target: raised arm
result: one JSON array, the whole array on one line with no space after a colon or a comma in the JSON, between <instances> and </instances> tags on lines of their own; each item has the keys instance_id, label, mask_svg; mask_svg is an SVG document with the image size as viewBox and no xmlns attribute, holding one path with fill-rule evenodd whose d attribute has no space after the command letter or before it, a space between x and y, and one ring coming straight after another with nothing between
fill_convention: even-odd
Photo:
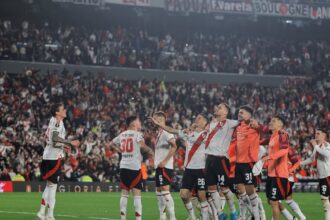
<instances>
[{"instance_id":1,"label":"raised arm","mask_svg":"<svg viewBox=\"0 0 330 220\"><path fill-rule=\"evenodd\" d=\"M79 146L80 142L78 140L74 140L72 141L59 137L59 132L57 131L53 131L52 136L52 141L56 143L60 143L65 144L76 147ZM57 148L61 148L62 146L55 145L52 147Z\"/></svg>"},{"instance_id":2,"label":"raised arm","mask_svg":"<svg viewBox=\"0 0 330 220\"><path fill-rule=\"evenodd\" d=\"M150 118L154 124L161 128L162 129L172 134L176 134L176 136L179 132L180 131L176 129L161 123L156 120L152 117L150 117Z\"/></svg>"},{"instance_id":3,"label":"raised arm","mask_svg":"<svg viewBox=\"0 0 330 220\"><path fill-rule=\"evenodd\" d=\"M154 156L154 154L151 148L145 144L144 140L142 140L138 143L140 144L141 152L141 153L145 154L145 153L150 155L153 156Z\"/></svg>"}]
</instances>

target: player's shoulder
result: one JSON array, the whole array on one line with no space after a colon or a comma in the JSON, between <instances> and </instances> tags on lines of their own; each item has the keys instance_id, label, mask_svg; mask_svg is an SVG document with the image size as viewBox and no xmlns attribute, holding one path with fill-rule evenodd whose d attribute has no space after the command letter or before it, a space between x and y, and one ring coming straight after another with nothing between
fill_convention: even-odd
<instances>
[{"instance_id":1,"label":"player's shoulder","mask_svg":"<svg viewBox=\"0 0 330 220\"><path fill-rule=\"evenodd\" d=\"M289 135L287 131L283 129L279 131L278 132L279 138L280 138L284 141L288 140L286 141L288 141L289 137Z\"/></svg>"},{"instance_id":2,"label":"player's shoulder","mask_svg":"<svg viewBox=\"0 0 330 220\"><path fill-rule=\"evenodd\" d=\"M240 125L239 124L239 121L238 120L230 119L225 120L230 124L236 126Z\"/></svg>"},{"instance_id":3,"label":"player's shoulder","mask_svg":"<svg viewBox=\"0 0 330 220\"><path fill-rule=\"evenodd\" d=\"M168 139L176 138L175 137L175 135L164 130L163 129L162 135L163 135Z\"/></svg>"},{"instance_id":4,"label":"player's shoulder","mask_svg":"<svg viewBox=\"0 0 330 220\"><path fill-rule=\"evenodd\" d=\"M325 142L325 147L330 149L330 143L329 142Z\"/></svg>"}]
</instances>

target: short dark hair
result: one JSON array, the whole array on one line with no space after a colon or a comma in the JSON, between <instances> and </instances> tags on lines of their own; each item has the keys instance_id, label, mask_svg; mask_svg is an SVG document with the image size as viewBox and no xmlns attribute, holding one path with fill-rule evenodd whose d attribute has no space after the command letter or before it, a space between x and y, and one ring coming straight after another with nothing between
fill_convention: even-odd
<instances>
[{"instance_id":1,"label":"short dark hair","mask_svg":"<svg viewBox=\"0 0 330 220\"><path fill-rule=\"evenodd\" d=\"M202 112L202 113L197 114L200 115L208 122L206 123L209 123L209 119L206 113Z\"/></svg>"},{"instance_id":2,"label":"short dark hair","mask_svg":"<svg viewBox=\"0 0 330 220\"><path fill-rule=\"evenodd\" d=\"M327 128L321 127L315 129L318 130L325 134L328 139L329 135L329 134L327 130L325 129Z\"/></svg>"},{"instance_id":3,"label":"short dark hair","mask_svg":"<svg viewBox=\"0 0 330 220\"><path fill-rule=\"evenodd\" d=\"M163 117L166 121L166 114L164 112L160 111L156 112L152 115L154 116Z\"/></svg>"},{"instance_id":4,"label":"short dark hair","mask_svg":"<svg viewBox=\"0 0 330 220\"><path fill-rule=\"evenodd\" d=\"M282 122L284 127L286 125L286 121L284 116L280 114L278 114L273 117L276 118Z\"/></svg>"},{"instance_id":5,"label":"short dark hair","mask_svg":"<svg viewBox=\"0 0 330 220\"><path fill-rule=\"evenodd\" d=\"M138 119L139 118L135 115L131 116L129 116L126 120L126 125L127 127L131 125L132 122Z\"/></svg>"},{"instance_id":6,"label":"short dark hair","mask_svg":"<svg viewBox=\"0 0 330 220\"><path fill-rule=\"evenodd\" d=\"M58 112L60 107L63 106L64 106L64 104L60 102L58 103L56 103L52 105L51 110L51 115L55 117L56 116L56 112Z\"/></svg>"},{"instance_id":7,"label":"short dark hair","mask_svg":"<svg viewBox=\"0 0 330 220\"><path fill-rule=\"evenodd\" d=\"M253 108L247 105L243 105L245 106L241 106L240 109L242 109L246 111L251 114L252 117L254 110L253 112Z\"/></svg>"},{"instance_id":8,"label":"short dark hair","mask_svg":"<svg viewBox=\"0 0 330 220\"><path fill-rule=\"evenodd\" d=\"M228 104L224 102L220 103L219 106L221 104L225 106L228 112L229 115L230 113L230 108Z\"/></svg>"}]
</instances>

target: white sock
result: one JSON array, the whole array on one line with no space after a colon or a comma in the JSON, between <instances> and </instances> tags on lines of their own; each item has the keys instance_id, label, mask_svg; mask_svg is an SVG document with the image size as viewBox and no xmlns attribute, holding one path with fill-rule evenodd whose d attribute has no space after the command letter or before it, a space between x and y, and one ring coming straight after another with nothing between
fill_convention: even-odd
<instances>
[{"instance_id":1,"label":"white sock","mask_svg":"<svg viewBox=\"0 0 330 220\"><path fill-rule=\"evenodd\" d=\"M187 203L185 203L185 206L189 214L190 218L190 220L196 220L196 216L195 215L193 206L191 202L190 201Z\"/></svg>"},{"instance_id":2,"label":"white sock","mask_svg":"<svg viewBox=\"0 0 330 220\"><path fill-rule=\"evenodd\" d=\"M208 209L209 211L209 206L207 201L203 201L205 202L201 202L201 212L202 220L209 220L209 214Z\"/></svg>"},{"instance_id":3,"label":"white sock","mask_svg":"<svg viewBox=\"0 0 330 220\"><path fill-rule=\"evenodd\" d=\"M136 220L141 220L142 216L142 207L141 196L134 196L134 202L135 212Z\"/></svg>"},{"instance_id":4,"label":"white sock","mask_svg":"<svg viewBox=\"0 0 330 220\"><path fill-rule=\"evenodd\" d=\"M232 213L236 211L236 209L234 199L234 194L230 191L232 190L227 189L223 191L223 193L225 196L228 202L231 214ZM223 208L224 210L224 207Z\"/></svg>"},{"instance_id":5,"label":"white sock","mask_svg":"<svg viewBox=\"0 0 330 220\"><path fill-rule=\"evenodd\" d=\"M48 206L49 206L47 215L51 217L55 216L54 215L54 209L56 200L55 195L56 197L57 184L49 184L48 187Z\"/></svg>"},{"instance_id":6,"label":"white sock","mask_svg":"<svg viewBox=\"0 0 330 220\"><path fill-rule=\"evenodd\" d=\"M159 211L160 215L160 219L163 220L165 218L166 220L166 202L164 197L162 193L160 192L156 192L158 204Z\"/></svg>"},{"instance_id":7,"label":"white sock","mask_svg":"<svg viewBox=\"0 0 330 220\"><path fill-rule=\"evenodd\" d=\"M217 215L220 216L223 212L221 204L221 199L219 194L218 191L212 191L214 192L210 192L211 196L213 200L213 203L217 211Z\"/></svg>"},{"instance_id":8,"label":"white sock","mask_svg":"<svg viewBox=\"0 0 330 220\"><path fill-rule=\"evenodd\" d=\"M289 211L285 208L282 210L281 209L281 214L288 220L293 220L293 217Z\"/></svg>"},{"instance_id":9,"label":"white sock","mask_svg":"<svg viewBox=\"0 0 330 220\"><path fill-rule=\"evenodd\" d=\"M226 197L224 196L219 195L220 197L220 201L221 209L224 210L226 203Z\"/></svg>"},{"instance_id":10,"label":"white sock","mask_svg":"<svg viewBox=\"0 0 330 220\"><path fill-rule=\"evenodd\" d=\"M247 194L246 193L242 193L244 194L239 195L240 214L240 217L244 219L245 219L245 218L247 211L251 211L252 213L252 206L249 198Z\"/></svg>"},{"instance_id":11,"label":"white sock","mask_svg":"<svg viewBox=\"0 0 330 220\"><path fill-rule=\"evenodd\" d=\"M255 193L251 195L250 194L249 198L251 202L252 208L252 212L255 219L260 219L259 212L259 204L258 195L259 194Z\"/></svg>"},{"instance_id":12,"label":"white sock","mask_svg":"<svg viewBox=\"0 0 330 220\"><path fill-rule=\"evenodd\" d=\"M298 204L293 200L286 200L286 202L290 207L298 216L300 219L301 220L306 220L306 218L305 216L302 212Z\"/></svg>"},{"instance_id":13,"label":"white sock","mask_svg":"<svg viewBox=\"0 0 330 220\"><path fill-rule=\"evenodd\" d=\"M169 191L162 191L162 193L166 201L166 207L168 210L170 216L170 220L174 220L176 219L175 216L174 202L172 197Z\"/></svg>"},{"instance_id":14,"label":"white sock","mask_svg":"<svg viewBox=\"0 0 330 220\"><path fill-rule=\"evenodd\" d=\"M266 215L263 205L261 198L260 198L258 194L258 201L259 213L261 214L259 214L261 218L261 220L266 220Z\"/></svg>"},{"instance_id":15,"label":"white sock","mask_svg":"<svg viewBox=\"0 0 330 220\"><path fill-rule=\"evenodd\" d=\"M48 204L48 187L47 184L43 192L42 197L40 208L39 212L44 215L45 215L46 211L46 207Z\"/></svg>"},{"instance_id":16,"label":"white sock","mask_svg":"<svg viewBox=\"0 0 330 220\"><path fill-rule=\"evenodd\" d=\"M208 198L209 210L209 214L211 217L212 215L215 220L217 217L217 210L214 204L214 202L211 196Z\"/></svg>"},{"instance_id":17,"label":"white sock","mask_svg":"<svg viewBox=\"0 0 330 220\"><path fill-rule=\"evenodd\" d=\"M330 206L329 197L321 196L321 202L322 200L325 216L325 220L330 220Z\"/></svg>"},{"instance_id":18,"label":"white sock","mask_svg":"<svg viewBox=\"0 0 330 220\"><path fill-rule=\"evenodd\" d=\"M128 195L121 195L120 202L121 219L122 220L126 220L126 214L128 199Z\"/></svg>"},{"instance_id":19,"label":"white sock","mask_svg":"<svg viewBox=\"0 0 330 220\"><path fill-rule=\"evenodd\" d=\"M201 205L197 197L192 197L191 200L191 202L194 208L200 210L201 209Z\"/></svg>"}]
</instances>

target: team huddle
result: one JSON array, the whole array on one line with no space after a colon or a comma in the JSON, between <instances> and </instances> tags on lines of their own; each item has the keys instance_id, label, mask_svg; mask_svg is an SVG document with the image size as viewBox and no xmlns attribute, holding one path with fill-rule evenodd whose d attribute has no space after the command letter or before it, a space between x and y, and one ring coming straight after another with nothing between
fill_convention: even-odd
<instances>
[{"instance_id":1,"label":"team huddle","mask_svg":"<svg viewBox=\"0 0 330 220\"><path fill-rule=\"evenodd\" d=\"M186 151L180 196L187 210L190 220L196 220L195 209L199 209L202 220L246 219L265 220L266 218L262 202L258 194L258 188L261 170L267 167L266 195L272 210L272 219L280 220L281 213L287 220L294 218L281 202L286 202L301 220L306 219L299 206L293 199L292 192L294 181L293 174L298 167L306 165L316 160L319 177L321 198L326 220L330 220L330 145L327 141L328 137L327 130L320 128L316 129L315 138L310 142L314 149L310 158L303 161L294 149L290 145L289 136L285 129L286 122L284 117L280 115L273 116L268 126L263 125L253 118L253 109L248 106L239 107L238 120L228 119L230 108L226 103L221 103L215 107L214 116L210 121L204 113L198 114L190 127L179 130L166 125L166 115L162 112L155 112L150 119L155 126L155 132L157 136L154 146L154 151L146 145L141 131L142 127L140 119L136 116L131 116L126 119L127 129L112 140L112 148L121 153L120 170L120 187L122 191L120 201L120 214L122 220L126 220L126 211L129 192L133 191L135 214L136 220L142 219L141 191L143 187L141 168L142 154L148 154L154 158L156 191L160 220L166 220L168 215L170 220L176 219L174 202L170 192L170 188L173 177L174 157L177 148L176 141L179 137L185 144ZM47 184L42 196L41 207L37 215L42 220L54 219L53 213L55 204L55 195L60 173L60 161L63 156L63 145L77 147L80 143L76 140L70 141L65 139L65 129L63 125L63 120L66 116L66 111L63 104L57 104L52 111L53 116L50 121L47 131L48 142L45 149L41 166L42 178ZM226 202L230 210L229 217L224 213L224 209ZM239 200L239 210L236 210L235 197Z\"/></svg>"}]
</instances>

